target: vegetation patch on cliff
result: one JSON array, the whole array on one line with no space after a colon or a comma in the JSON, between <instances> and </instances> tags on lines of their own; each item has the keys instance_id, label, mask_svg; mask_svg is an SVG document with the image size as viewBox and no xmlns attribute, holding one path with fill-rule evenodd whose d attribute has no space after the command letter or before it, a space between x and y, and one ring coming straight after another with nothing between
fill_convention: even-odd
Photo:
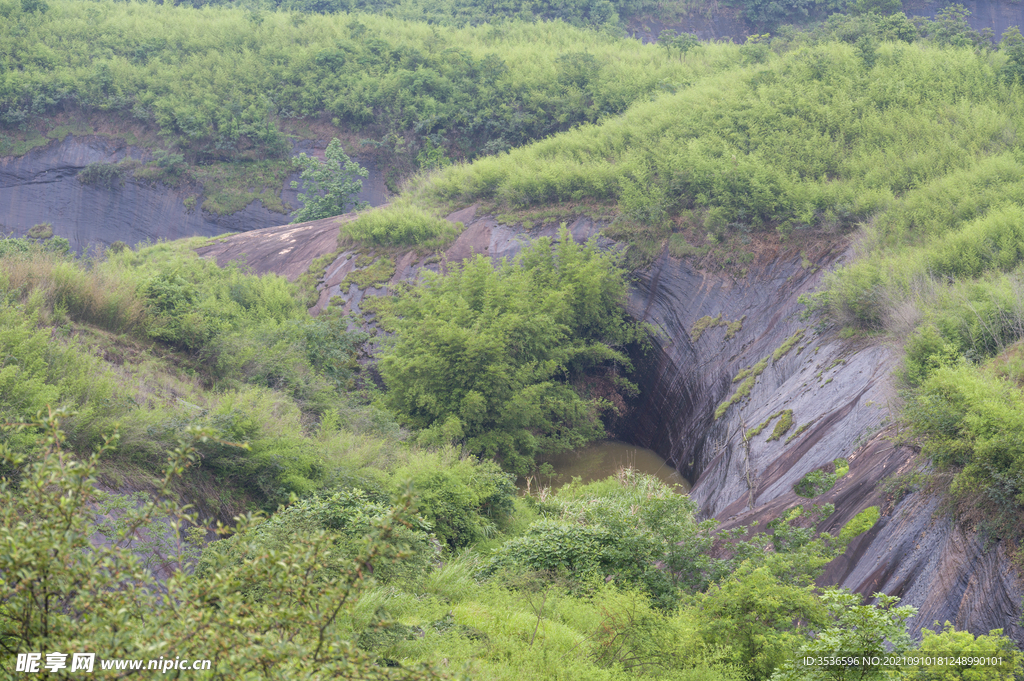
<instances>
[{"instance_id":1,"label":"vegetation patch on cliff","mask_svg":"<svg viewBox=\"0 0 1024 681\"><path fill-rule=\"evenodd\" d=\"M839 458L823 467L807 474L794 486L794 491L797 495L808 498L814 498L831 490L839 479L846 475L849 470L849 465L846 459Z\"/></svg>"},{"instance_id":2,"label":"vegetation patch on cliff","mask_svg":"<svg viewBox=\"0 0 1024 681\"><path fill-rule=\"evenodd\" d=\"M735 383L742 381L730 397L725 401L718 405L713 416L716 420L722 416L727 409L749 395L759 377L767 367L770 359L767 357L752 366L742 370L734 377L732 382Z\"/></svg>"},{"instance_id":3,"label":"vegetation patch on cliff","mask_svg":"<svg viewBox=\"0 0 1024 681\"><path fill-rule=\"evenodd\" d=\"M726 327L726 332L724 336L724 340L730 340L741 330L745 315L739 319L733 321L723 320L722 312L715 317L706 316L699 319L695 322L691 331L691 342L696 343L701 337L706 330L717 327Z\"/></svg>"},{"instance_id":4,"label":"vegetation patch on cliff","mask_svg":"<svg viewBox=\"0 0 1024 681\"><path fill-rule=\"evenodd\" d=\"M871 529L878 521L881 516L879 507L875 506L865 508L844 525L839 535L840 541L847 542L857 537Z\"/></svg>"}]
</instances>

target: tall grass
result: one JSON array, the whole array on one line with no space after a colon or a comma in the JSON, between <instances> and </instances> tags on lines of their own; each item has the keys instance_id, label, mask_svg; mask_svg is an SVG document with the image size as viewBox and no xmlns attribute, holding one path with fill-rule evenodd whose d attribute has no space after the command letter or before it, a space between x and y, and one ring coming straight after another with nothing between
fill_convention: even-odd
<instances>
[{"instance_id":1,"label":"tall grass","mask_svg":"<svg viewBox=\"0 0 1024 681\"><path fill-rule=\"evenodd\" d=\"M115 333L134 333L142 330L146 316L145 302L137 293L133 281L121 277L115 268L83 268L80 264L58 255L41 249L33 249L25 254L4 256L0 277L0 288L5 289L8 297L23 303L31 301L30 309L48 314L65 315L76 321L91 324Z\"/></svg>"},{"instance_id":2,"label":"tall grass","mask_svg":"<svg viewBox=\"0 0 1024 681\"><path fill-rule=\"evenodd\" d=\"M215 426L230 440L249 447L203 445L203 470L225 490L224 512L242 510L235 496L273 509L291 493L306 494L341 484L350 468L365 467L371 459L389 460L400 433L392 418L353 399L347 367L363 336L351 336L340 318L311 319L298 299L297 287L276 276L255 277L236 266L221 268L194 255L191 241L124 251L83 262L32 245L4 248L0 260L0 422L21 423L48 409L68 405L76 414L62 423L74 450L87 453L117 426L120 435L110 463L153 471L162 468L165 450L172 448L188 426ZM23 447L33 440L31 434L2 433L0 439Z\"/></svg>"},{"instance_id":3,"label":"tall grass","mask_svg":"<svg viewBox=\"0 0 1024 681\"><path fill-rule=\"evenodd\" d=\"M1013 144L1005 132L1013 124L1012 109L1005 106L1018 96L1000 86L994 70L970 50L883 44L874 65L868 68L851 45L834 43L802 48L756 65L732 67L727 76L708 75L679 93L635 105L621 117L571 131L501 155L446 170L428 189L430 195L461 204L483 199L504 207L519 208L545 203L590 200L619 202L630 200L656 204L669 213L696 208L706 211L713 229L742 224L754 229L783 225L796 226L832 221L849 224L880 210L919 185L972 166L978 160Z\"/></svg>"}]
</instances>

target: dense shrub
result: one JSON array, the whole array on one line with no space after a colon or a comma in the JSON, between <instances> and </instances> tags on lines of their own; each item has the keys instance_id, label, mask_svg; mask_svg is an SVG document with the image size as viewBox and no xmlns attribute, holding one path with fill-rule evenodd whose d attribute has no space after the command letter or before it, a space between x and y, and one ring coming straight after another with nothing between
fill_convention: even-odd
<instances>
[{"instance_id":1,"label":"dense shrub","mask_svg":"<svg viewBox=\"0 0 1024 681\"><path fill-rule=\"evenodd\" d=\"M117 163L110 163L96 162L88 165L78 173L77 178L83 184L112 188L117 185L123 184L123 180L127 166Z\"/></svg>"},{"instance_id":2,"label":"dense shrub","mask_svg":"<svg viewBox=\"0 0 1024 681\"><path fill-rule=\"evenodd\" d=\"M343 238L350 238L364 243L381 246L417 246L423 248L440 247L451 241L461 227L460 223L452 224L425 211L407 203L399 203L363 214L353 221L342 225L341 234Z\"/></svg>"},{"instance_id":3,"label":"dense shrub","mask_svg":"<svg viewBox=\"0 0 1024 681\"><path fill-rule=\"evenodd\" d=\"M556 244L541 238L512 261L495 266L481 255L460 266L450 264L447 276L425 272L423 282L400 296L388 313L386 326L395 333L380 355L379 369L389 389L381 400L409 426L419 429L422 443L460 442L473 454L499 458L508 469L520 475L532 469L534 454L568 450L604 435L598 412L607 406L596 399L582 396L569 383L589 372L608 376L613 389L635 392L635 386L615 373L632 367L621 346L641 339L642 327L627 321L624 310L626 285L613 253L601 253L593 241L581 247L564 228Z\"/></svg>"},{"instance_id":4,"label":"dense shrub","mask_svg":"<svg viewBox=\"0 0 1024 681\"><path fill-rule=\"evenodd\" d=\"M493 462L474 462L470 460L450 460L424 453L414 461L394 471L394 480L400 490L406 485L417 495L417 510L428 523L434 535L449 549L460 549L497 534L498 528L507 524L516 492L514 481Z\"/></svg>"},{"instance_id":5,"label":"dense shrub","mask_svg":"<svg viewBox=\"0 0 1024 681\"><path fill-rule=\"evenodd\" d=\"M308 116L333 121L339 127L371 130L370 137L395 141L387 150L401 158L396 167L411 169L416 155L441 146L450 157L461 158L508 149L582 122L617 113L658 91L663 81L683 81L696 72L719 68L728 49L716 46L702 63L686 64L666 59L656 47L558 23L511 21L502 26L471 27L460 21L441 30L421 22L445 11L409 2L408 11L388 10L389 16L347 12L383 9L372 4L334 5L335 14L304 14L292 11L266 12L235 7L103 3L56 0L52 11L5 22L0 37L8 62L0 86L0 123L9 129L71 107L77 111L117 113L134 122L155 127L176 146L136 174L176 185L183 171L174 161L261 160L287 157L292 149L281 120ZM593 6L594 18L578 3L521 3L526 17L575 17L579 23L615 21L611 2L605 0ZM584 54L594 61L595 75L582 84L565 80L561 57ZM118 183L119 166L87 168L81 180ZM325 12L315 3L298 3L294 9ZM486 18L477 5L473 22ZM489 5L485 14L505 13Z\"/></svg>"},{"instance_id":6,"label":"dense shrub","mask_svg":"<svg viewBox=\"0 0 1024 681\"><path fill-rule=\"evenodd\" d=\"M212 544L195 566L195 575L200 578L212 577L214 569L222 569L228 565L239 565L267 551L287 553L296 536L309 536L326 531L331 551L318 571L318 579L325 585L342 576L364 549L366 536L389 519L392 509L390 501L372 501L364 490L350 489L327 496L311 496L290 507L283 509L245 534L237 534L225 540ZM429 567L434 557L434 549L429 539L428 527L413 517L409 526L396 525L389 540L396 552L395 560L381 562L374 568L374 578L381 583L417 576ZM251 582L238 586L248 599L263 601L273 597L263 583Z\"/></svg>"},{"instance_id":7,"label":"dense shrub","mask_svg":"<svg viewBox=\"0 0 1024 681\"><path fill-rule=\"evenodd\" d=\"M496 550L484 568L485 575L501 570L523 570L544 571L562 575L584 590L611 579L625 587L642 589L656 606L675 607L680 591L701 591L724 572L721 565L706 554L712 543L711 524L696 521L696 507L687 497L681 496L651 477L628 471L620 480L611 479L586 485L576 481L561 488L555 496L540 507L545 518L530 525L522 535L508 541Z\"/></svg>"}]
</instances>

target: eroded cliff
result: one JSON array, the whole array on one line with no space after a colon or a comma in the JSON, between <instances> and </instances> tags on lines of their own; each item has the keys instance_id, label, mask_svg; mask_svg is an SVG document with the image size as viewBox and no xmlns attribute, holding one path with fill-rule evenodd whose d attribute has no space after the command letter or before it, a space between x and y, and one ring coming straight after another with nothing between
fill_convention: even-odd
<instances>
[{"instance_id":1,"label":"eroded cliff","mask_svg":"<svg viewBox=\"0 0 1024 681\"><path fill-rule=\"evenodd\" d=\"M87 185L78 180L78 173L91 163L117 163L127 156L144 161L150 160L151 150L130 145L120 139L101 136L68 137L33 150L23 156L0 158L0 235L24 236L33 225L52 222L54 235L69 238L72 249L79 252L121 241L133 245L147 241L170 240L193 236L209 236L276 226L288 221L286 215L270 211L256 200L242 210L228 215L216 215L185 204L186 199L197 194L196 188L178 189L159 184L129 179L106 186ZM359 198L375 205L383 204L385 191L381 176L371 167L371 176L364 181L364 188ZM298 190L284 188L281 195L285 203L297 207L301 205L297 198ZM295 154L304 151L316 155L310 144L295 144Z\"/></svg>"},{"instance_id":2,"label":"eroded cliff","mask_svg":"<svg viewBox=\"0 0 1024 681\"><path fill-rule=\"evenodd\" d=\"M629 303L630 313L658 328L652 349L636 356L641 394L617 435L658 452L694 483L691 493L705 516L718 518L728 528L769 521L810 500L796 495L793 488L805 475L844 457L850 471L813 503L835 503L835 511L820 527L835 533L859 512L873 505L881 509L881 519L830 564L820 583L846 586L868 596L879 591L899 596L921 611L911 623L915 631L947 621L978 634L1000 627L1020 642L1024 639L1019 622L1024 587L1003 546L986 546L982 538L940 510L941 497L920 489L895 500L883 492L881 481L919 465L913 448L893 445L884 430L893 393L890 375L900 355L883 343L849 340L818 330L801 316L800 295L816 288L825 269L843 261L844 253L824 246L797 249L779 244L763 249L743 276L698 271L689 263L663 253L647 270L637 273ZM360 288L347 277L360 266L354 250L342 253L325 269L313 315L333 300L356 313L367 296L385 295L389 285L416 277L421 268L436 270L475 254L510 258L532 239L557 233L556 223L528 229L503 224L471 207L448 216L466 227L440 259L411 251L395 255L395 271L388 283ZM199 252L222 263L242 258L259 271L276 271L296 278L317 254L335 250L337 221L329 220L223 238ZM603 224L582 216L568 225L576 240L598 236ZM786 411L793 423L776 438L774 432Z\"/></svg>"}]
</instances>

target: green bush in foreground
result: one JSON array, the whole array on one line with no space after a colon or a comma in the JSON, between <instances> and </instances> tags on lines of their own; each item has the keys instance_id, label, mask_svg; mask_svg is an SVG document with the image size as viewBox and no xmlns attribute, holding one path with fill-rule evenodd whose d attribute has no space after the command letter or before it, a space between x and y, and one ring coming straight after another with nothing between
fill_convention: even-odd
<instances>
[{"instance_id":1,"label":"green bush in foreground","mask_svg":"<svg viewBox=\"0 0 1024 681\"><path fill-rule=\"evenodd\" d=\"M552 678L622 681L639 677L669 681L735 681L768 679L780 664L839 640L867 653L886 638L898 644L906 640L891 599L879 606L861 605L860 598L827 589L819 596L812 583L840 547L827 536L814 538L813 520L833 510L793 514L813 524L803 529L786 520L746 540L713 536L713 522L695 523L693 504L652 477L633 473L586 485L574 481L548 500L515 500L517 514L533 509L544 517L532 527L583 528L581 545L530 544L511 524L495 563L521 553L527 561L495 567L470 549L457 554L437 547L408 495L392 501L387 487L403 487L406 475L367 477L341 491L302 500L266 519L243 517L198 556L195 543L203 534L175 503L134 497L117 504L95 490L95 468L116 438L90 456L76 459L65 449L55 421L19 427L34 438L22 454L0 445L1 465L21 471L20 483L0 482L0 661L0 669L11 674L18 652L96 651L100 658L204 658L214 663L199 679L420 679L466 677L483 681ZM949 629L925 641L931 651L1005 654L1004 674L1019 668L1020 656L999 632L977 638ZM442 503L457 486L450 480L435 484L429 473L446 471L452 461L439 456L411 462L422 515L432 508L440 527ZM219 443L215 435L191 430L155 484L154 498L171 499L171 480L199 464L194 447ZM495 469L466 460L453 476L483 496ZM151 571L156 546L173 574L160 584ZM538 559L577 551L579 562L541 565ZM711 558L710 545L721 538L730 558ZM957 679L988 678L975 669L957 669ZM90 543L98 527L108 536L107 544ZM494 510L478 504L471 513L493 517ZM173 568L197 563L192 576ZM673 569L665 572L652 563L661 558Z\"/></svg>"},{"instance_id":2,"label":"green bush in foreground","mask_svg":"<svg viewBox=\"0 0 1024 681\"><path fill-rule=\"evenodd\" d=\"M404 521L398 513L390 510L365 519L366 534L346 553L337 551L331 531L314 523L305 532L290 536L286 550L259 544L260 526L254 518L240 518L231 544L248 559L238 563L208 553L203 574L192 577L179 570L160 585L130 546L140 533L169 531L178 550L173 558L185 558L185 547L174 539L191 521L173 502L150 502L123 509L117 534L108 545L89 542L97 526L95 470L105 446L79 461L64 449L55 418L29 427L41 429L39 445L31 458L0 444L0 461L24 469L21 484L15 487L5 478L0 483L0 572L0 668L13 677L17 653L64 651L97 652L96 670L106 658L153 659L161 657L212 660L213 670L196 678L227 679L309 679L330 677L354 679L427 679L447 677L427 669L378 666L374 658L351 643L359 632L352 631L349 617L366 587L374 564L397 558L402 541L395 542ZM169 499L171 481L196 460L190 445L173 451L156 496ZM195 443L211 439L209 434L192 432ZM158 516L170 519L170 526L153 522ZM259 598L248 595L258 585Z\"/></svg>"}]
</instances>

